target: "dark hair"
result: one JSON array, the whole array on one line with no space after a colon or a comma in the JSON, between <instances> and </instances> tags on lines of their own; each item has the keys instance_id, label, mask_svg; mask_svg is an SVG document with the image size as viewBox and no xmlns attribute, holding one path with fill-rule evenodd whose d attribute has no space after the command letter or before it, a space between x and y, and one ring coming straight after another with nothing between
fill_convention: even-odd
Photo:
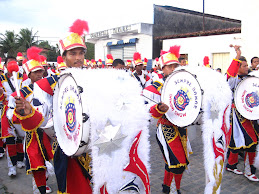
<instances>
[{"instance_id":1,"label":"dark hair","mask_svg":"<svg viewBox=\"0 0 259 194\"><path fill-rule=\"evenodd\" d=\"M7 61L10 59L14 59L16 62L16 58L13 56L8 56L7 58L6 56L5 63L3 64L7 64Z\"/></svg>"},{"instance_id":2,"label":"dark hair","mask_svg":"<svg viewBox=\"0 0 259 194\"><path fill-rule=\"evenodd\" d=\"M125 66L125 64L123 60L119 59L115 59L112 64L113 67L115 67L119 65L120 64L124 66Z\"/></svg>"},{"instance_id":3,"label":"dark hair","mask_svg":"<svg viewBox=\"0 0 259 194\"><path fill-rule=\"evenodd\" d=\"M216 70L221 72L221 68L217 68Z\"/></svg>"},{"instance_id":4,"label":"dark hair","mask_svg":"<svg viewBox=\"0 0 259 194\"><path fill-rule=\"evenodd\" d=\"M254 56L251 60L251 63L253 63L253 60L259 58L255 56L255 58Z\"/></svg>"},{"instance_id":5,"label":"dark hair","mask_svg":"<svg viewBox=\"0 0 259 194\"><path fill-rule=\"evenodd\" d=\"M179 60L180 63L182 60L185 60L185 58L181 57L177 60Z\"/></svg>"},{"instance_id":6,"label":"dark hair","mask_svg":"<svg viewBox=\"0 0 259 194\"><path fill-rule=\"evenodd\" d=\"M239 60L242 61L243 61L247 62L246 58L244 56L240 56Z\"/></svg>"}]
</instances>

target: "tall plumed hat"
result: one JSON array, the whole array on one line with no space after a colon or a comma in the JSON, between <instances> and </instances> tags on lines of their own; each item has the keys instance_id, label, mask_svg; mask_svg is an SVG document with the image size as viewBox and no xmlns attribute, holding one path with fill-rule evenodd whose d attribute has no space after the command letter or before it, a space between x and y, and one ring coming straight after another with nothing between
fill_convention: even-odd
<instances>
[{"instance_id":1,"label":"tall plumed hat","mask_svg":"<svg viewBox=\"0 0 259 194\"><path fill-rule=\"evenodd\" d=\"M140 65L144 64L143 63L141 59L141 54L139 52L135 52L133 56L133 62L134 66Z\"/></svg>"},{"instance_id":2,"label":"tall plumed hat","mask_svg":"<svg viewBox=\"0 0 259 194\"><path fill-rule=\"evenodd\" d=\"M27 56L28 60L27 62L23 64L23 68L25 71L28 76L30 72L34 72L38 70L44 70L44 69L41 63L41 58L39 54L42 50L42 49L34 46L30 48L27 51Z\"/></svg>"},{"instance_id":3,"label":"tall plumed hat","mask_svg":"<svg viewBox=\"0 0 259 194\"><path fill-rule=\"evenodd\" d=\"M1 62L2 58L0 56L0 70L4 72L4 67Z\"/></svg>"},{"instance_id":4,"label":"tall plumed hat","mask_svg":"<svg viewBox=\"0 0 259 194\"><path fill-rule=\"evenodd\" d=\"M209 62L209 57L207 56L205 56L203 60L203 65L206 67L210 67Z\"/></svg>"},{"instance_id":5,"label":"tall plumed hat","mask_svg":"<svg viewBox=\"0 0 259 194\"><path fill-rule=\"evenodd\" d=\"M57 59L57 69L59 70L63 70L67 68L66 64L64 62L62 57L60 56L58 56Z\"/></svg>"},{"instance_id":6,"label":"tall plumed hat","mask_svg":"<svg viewBox=\"0 0 259 194\"><path fill-rule=\"evenodd\" d=\"M132 65L132 61L131 60L127 60L126 63L127 66L131 66Z\"/></svg>"},{"instance_id":7,"label":"tall plumed hat","mask_svg":"<svg viewBox=\"0 0 259 194\"><path fill-rule=\"evenodd\" d=\"M40 58L42 66L48 66L47 62L47 58L45 56L41 55L40 54Z\"/></svg>"},{"instance_id":8,"label":"tall plumed hat","mask_svg":"<svg viewBox=\"0 0 259 194\"><path fill-rule=\"evenodd\" d=\"M113 61L113 56L111 54L107 54L107 56L105 57L107 57L106 61L106 65L112 65Z\"/></svg>"},{"instance_id":9,"label":"tall plumed hat","mask_svg":"<svg viewBox=\"0 0 259 194\"><path fill-rule=\"evenodd\" d=\"M175 46L170 47L169 51L161 51L159 61L161 65L162 69L163 67L163 66L172 64L176 63L179 64L178 58L180 57L179 50L180 52L180 46L175 45Z\"/></svg>"},{"instance_id":10,"label":"tall plumed hat","mask_svg":"<svg viewBox=\"0 0 259 194\"><path fill-rule=\"evenodd\" d=\"M146 66L147 66L148 59L146 58L144 58L143 65Z\"/></svg>"},{"instance_id":11,"label":"tall plumed hat","mask_svg":"<svg viewBox=\"0 0 259 194\"><path fill-rule=\"evenodd\" d=\"M87 33L89 33L89 29L88 24L87 22L79 19L77 19L70 28L70 30L71 34L65 38L59 41L59 47L61 56L63 55L64 51L69 50L76 48L82 48L86 49L86 46L84 40L82 36L86 30Z\"/></svg>"},{"instance_id":12,"label":"tall plumed hat","mask_svg":"<svg viewBox=\"0 0 259 194\"><path fill-rule=\"evenodd\" d=\"M24 60L23 54L20 52L18 52L17 55L16 59L17 61L22 60Z\"/></svg>"}]
</instances>

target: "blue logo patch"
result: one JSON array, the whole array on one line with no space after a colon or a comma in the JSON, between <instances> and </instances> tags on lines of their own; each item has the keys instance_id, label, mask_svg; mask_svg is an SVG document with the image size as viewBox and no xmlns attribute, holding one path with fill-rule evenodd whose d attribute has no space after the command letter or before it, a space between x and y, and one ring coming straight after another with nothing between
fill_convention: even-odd
<instances>
[{"instance_id":1,"label":"blue logo patch","mask_svg":"<svg viewBox=\"0 0 259 194\"><path fill-rule=\"evenodd\" d=\"M189 104L190 100L186 92L182 90L178 90L177 94L174 97L174 104L177 110L182 111L184 111L187 105Z\"/></svg>"},{"instance_id":2,"label":"blue logo patch","mask_svg":"<svg viewBox=\"0 0 259 194\"><path fill-rule=\"evenodd\" d=\"M66 106L65 111L66 117L66 121L67 129L71 132L73 132L75 130L76 126L76 112L75 105L72 103L68 103Z\"/></svg>"},{"instance_id":3,"label":"blue logo patch","mask_svg":"<svg viewBox=\"0 0 259 194\"><path fill-rule=\"evenodd\" d=\"M251 108L255 107L259 105L259 98L257 94L258 93L252 92L248 94L247 94L245 98L246 105Z\"/></svg>"}]
</instances>

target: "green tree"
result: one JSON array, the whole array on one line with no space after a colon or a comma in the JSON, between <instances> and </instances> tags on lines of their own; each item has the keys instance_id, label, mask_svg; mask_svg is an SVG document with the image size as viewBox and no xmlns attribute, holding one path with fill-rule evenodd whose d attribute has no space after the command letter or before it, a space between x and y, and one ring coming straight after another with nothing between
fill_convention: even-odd
<instances>
[{"instance_id":1,"label":"green tree","mask_svg":"<svg viewBox=\"0 0 259 194\"><path fill-rule=\"evenodd\" d=\"M32 46L37 46L38 42L36 34L39 32L33 33L32 28L30 31L28 28L24 28L22 29L21 29L18 35L18 39L19 51L25 51L23 52L28 51L26 50Z\"/></svg>"},{"instance_id":2,"label":"green tree","mask_svg":"<svg viewBox=\"0 0 259 194\"><path fill-rule=\"evenodd\" d=\"M46 51L47 57L47 61L54 61L52 62L56 61L59 54L58 55L58 50L56 46L51 46L48 41L39 41L41 42L37 45L41 48L44 49L45 53Z\"/></svg>"},{"instance_id":3,"label":"green tree","mask_svg":"<svg viewBox=\"0 0 259 194\"><path fill-rule=\"evenodd\" d=\"M87 51L85 57L85 58L89 60L94 59L95 59L95 45L91 43L87 42L86 43Z\"/></svg>"},{"instance_id":4,"label":"green tree","mask_svg":"<svg viewBox=\"0 0 259 194\"><path fill-rule=\"evenodd\" d=\"M17 35L13 32L15 31L6 31L5 34L0 33L0 54L3 58L4 55L9 56L11 55L14 56L18 53L16 51L18 47L17 42Z\"/></svg>"}]
</instances>

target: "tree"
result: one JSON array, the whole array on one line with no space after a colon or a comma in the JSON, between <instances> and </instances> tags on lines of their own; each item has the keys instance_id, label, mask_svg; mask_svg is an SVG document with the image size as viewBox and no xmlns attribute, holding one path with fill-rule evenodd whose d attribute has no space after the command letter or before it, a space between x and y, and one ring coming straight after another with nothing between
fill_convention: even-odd
<instances>
[{"instance_id":1,"label":"tree","mask_svg":"<svg viewBox=\"0 0 259 194\"><path fill-rule=\"evenodd\" d=\"M47 61L52 61L52 62L56 61L59 54L58 55L58 51L57 47L53 46L50 45L48 41L40 41L40 44L39 42L38 47L43 48L46 53L47 57Z\"/></svg>"},{"instance_id":2,"label":"tree","mask_svg":"<svg viewBox=\"0 0 259 194\"><path fill-rule=\"evenodd\" d=\"M86 59L90 60L95 58L95 45L91 43L87 42L86 43L87 51L85 56L86 58Z\"/></svg>"},{"instance_id":3,"label":"tree","mask_svg":"<svg viewBox=\"0 0 259 194\"><path fill-rule=\"evenodd\" d=\"M5 34L0 34L0 55L3 57L6 53L6 56L10 56L10 55L14 56L16 55L16 51L18 47L17 42L17 35L13 32L15 31L6 31Z\"/></svg>"},{"instance_id":4,"label":"tree","mask_svg":"<svg viewBox=\"0 0 259 194\"><path fill-rule=\"evenodd\" d=\"M30 30L27 28L23 28L25 29L21 29L18 35L18 39L19 51L25 51L23 52L28 51L26 50L32 46L37 46L38 41L37 38L36 34L39 32L33 33L32 29Z\"/></svg>"}]
</instances>

